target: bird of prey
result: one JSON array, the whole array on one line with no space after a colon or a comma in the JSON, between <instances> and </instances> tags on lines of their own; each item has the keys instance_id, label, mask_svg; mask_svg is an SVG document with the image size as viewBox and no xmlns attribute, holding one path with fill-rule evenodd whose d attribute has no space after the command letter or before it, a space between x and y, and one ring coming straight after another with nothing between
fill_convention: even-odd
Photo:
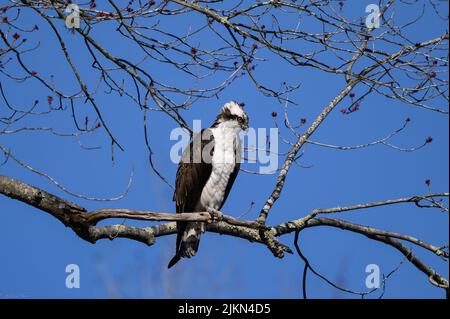
<instances>
[{"instance_id":1,"label":"bird of prey","mask_svg":"<svg viewBox=\"0 0 450 319\"><path fill-rule=\"evenodd\" d=\"M223 106L213 125L208 129L203 130L194 136L188 148L184 151L177 170L175 191L173 198L176 204L176 213L184 213L220 210L227 198L240 168L241 152L241 142L239 133L248 129L249 118L243 109L243 105L232 101ZM198 250L201 233L205 231L205 222L177 222L176 253L169 263L168 268L172 267L182 258L189 258L194 256Z\"/></svg>"}]
</instances>

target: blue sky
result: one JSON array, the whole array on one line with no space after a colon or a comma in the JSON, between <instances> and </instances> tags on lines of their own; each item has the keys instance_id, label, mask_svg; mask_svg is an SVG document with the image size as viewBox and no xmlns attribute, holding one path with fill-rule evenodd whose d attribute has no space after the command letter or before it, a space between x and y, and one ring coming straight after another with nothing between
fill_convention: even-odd
<instances>
[{"instance_id":1,"label":"blue sky","mask_svg":"<svg viewBox=\"0 0 450 319\"><path fill-rule=\"evenodd\" d=\"M175 236L159 237L152 248L127 239L103 240L94 245L84 241L50 215L5 197L0 197L0 210L3 225L0 235L0 298L203 298L301 298L301 273L304 265L297 255L288 255L283 259L276 259L264 246L231 237L208 233L203 235L198 256L189 260L184 260L171 270L165 269L174 252ZM392 141L397 145L407 147L421 144L429 135L434 141L416 152L407 153L380 146L354 151L338 151L307 144L301 163L309 168L294 166L289 173L282 195L271 211L268 222L272 225L303 216L315 208L340 206L428 193L424 181L430 178L432 192L448 192L448 117L371 94L363 102L360 110L349 115L340 114L339 109L350 104L348 97L328 118L313 136L312 140L339 145L354 145L380 139L403 125L406 118L412 119L407 128ZM126 198L117 202L105 203L87 201L71 197L41 177L22 168L12 161L0 167L0 174L16 178L73 201L89 209L117 207L167 212L175 212L171 189L160 181L149 167L147 150L143 141L142 111L126 97L98 93L96 100L111 130L126 150L115 150L115 162L111 162L110 142L103 130L79 139L84 145L102 147L91 151L80 148L76 138L54 136L45 132L0 135L0 144L10 149L15 156L32 166L48 173L73 192L96 197L110 197L121 193L125 187L132 167L136 170L133 184ZM349 289L365 291L366 265L377 264L385 275L403 260L403 256L392 248L359 235L325 227L304 230L300 236L301 247L313 266L330 279ZM294 68L262 49L258 56L268 60L258 64L255 73L265 83L277 87L283 81L302 86L291 96L299 105L288 109L293 119L306 118L309 125L321 110L345 85L344 79L306 68ZM410 234L437 246L448 244L448 214L435 210L422 210L406 204L345 213L335 217L388 230ZM204 127L212 124L220 106L230 100L244 101L253 127L274 128L271 112L282 114L284 105L261 95L246 76L229 85L217 99L201 100L183 115L188 122L201 118ZM39 32L30 35L29 43L39 43L38 49L23 59L31 68L47 78L52 74L60 90L74 92L74 78L48 26L38 16L24 10L22 20L29 26L39 24ZM224 213L239 217L255 202L245 219L255 219L275 184L277 175L254 175L241 172L223 209ZM443 291L429 284L426 277L406 261L387 283L385 298L444 298ZM154 112L149 114L149 138L154 151L155 164L170 182L174 182L177 164L170 161L170 131L178 126L161 113ZM0 80L10 101L25 107L37 100L45 109L48 92L35 81L13 82L0 75ZM56 22L88 87L95 87L96 80L90 67L91 60L81 45L80 37L63 29L61 20ZM113 36L111 23L95 29L91 35L117 56L125 55L136 62L142 53ZM417 42L441 35L447 26L427 8L423 20L408 32ZM22 126L51 126L61 131L75 130L69 111L60 111L45 117L28 117ZM310 298L356 298L335 290L310 274L308 282ZM178 85L190 85L192 80L183 76L176 78L169 67L150 62L146 66L159 80ZM448 263L414 246L413 252L448 279ZM81 267L81 285L80 289L67 289L65 267L73 262ZM180 29L201 23L198 15L161 22ZM363 16L368 1L347 1L345 7L350 16ZM76 107L81 117L95 118L90 106L79 101ZM400 20L418 15L409 5L396 10ZM204 37L192 40L202 47L216 46L215 39ZM293 249L293 234L282 237L281 241ZM0 104L0 116L8 114L2 100ZM143 222L124 221L128 225L149 225ZM257 170L258 164L244 164L245 168ZM12 66L8 70L21 75L21 70ZM445 107L445 100L436 100L437 105ZM357 87L354 92L358 97L363 91ZM286 145L280 144L280 149L286 151ZM287 131L283 135L293 140ZM107 222L121 223L122 219Z\"/></svg>"}]
</instances>

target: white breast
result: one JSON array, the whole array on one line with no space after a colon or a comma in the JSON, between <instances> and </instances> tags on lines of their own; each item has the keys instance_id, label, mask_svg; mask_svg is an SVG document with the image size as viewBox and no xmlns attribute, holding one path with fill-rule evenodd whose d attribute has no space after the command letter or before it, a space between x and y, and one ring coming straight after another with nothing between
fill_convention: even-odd
<instances>
[{"instance_id":1,"label":"white breast","mask_svg":"<svg viewBox=\"0 0 450 319\"><path fill-rule=\"evenodd\" d=\"M223 202L226 188L228 184L230 176L234 170L237 160L240 160L241 142L239 136L240 128L233 123L223 122L218 127L211 129L214 136L214 153L212 159L212 173L203 189L199 203L197 205L197 210L204 210L208 207L219 209Z\"/></svg>"}]
</instances>

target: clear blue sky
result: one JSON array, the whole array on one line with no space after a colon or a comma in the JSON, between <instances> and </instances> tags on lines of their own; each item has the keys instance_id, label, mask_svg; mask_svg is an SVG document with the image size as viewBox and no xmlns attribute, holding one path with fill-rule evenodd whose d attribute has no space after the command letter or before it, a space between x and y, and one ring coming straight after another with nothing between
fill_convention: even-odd
<instances>
[{"instance_id":1,"label":"clear blue sky","mask_svg":"<svg viewBox=\"0 0 450 319\"><path fill-rule=\"evenodd\" d=\"M297 255L288 255L283 259L276 259L264 246L229 237L208 233L203 236L198 255L190 260L184 260L169 271L166 266L174 251L175 236L160 237L152 248L127 239L103 240L94 245L82 240L50 215L5 197L0 197L1 230L0 235L0 298L100 298L119 297L130 298L195 297L300 298L303 263ZM292 167L281 197L272 209L268 222L272 225L303 216L315 208L368 202L427 193L424 180L430 179L433 192L448 191L448 117L373 95L363 101L360 111L345 116L336 109L313 136L313 140L341 145L361 144L381 138L400 127L408 116L412 122L393 142L403 148L421 144L428 135L435 141L419 151L407 153L380 146L349 152L326 149L310 145L305 148L302 164L311 168ZM74 192L95 197L108 197L119 194L126 186L131 167L135 166L135 178L128 196L119 202L106 203L90 202L70 197L43 178L23 169L11 160L0 168L0 174L16 178L78 203L89 209L112 207L173 212L172 192L150 169L143 139L142 113L130 99L100 92L96 97L106 121L124 147L126 152L116 150L114 166L111 161L110 142L103 131L79 139L86 146L101 146L101 149L88 151L81 148L75 138L54 136L45 132L0 135L0 144L9 148L19 159L47 173ZM386 275L403 260L403 256L392 248L359 235L335 229L321 227L302 231L300 240L303 251L314 267L329 278L350 289L365 291L366 264L377 264ZM265 83L277 86L284 81L301 84L301 88L291 96L300 106L290 109L292 118L306 118L309 124L344 85L343 79L305 68L293 68L262 50L259 56L268 58L268 62L258 63L256 74ZM421 210L412 205L396 205L342 214L339 218L384 229L410 234L438 246L448 244L448 214L432 210ZM201 119L205 127L212 123L220 106L230 100L244 101L253 127L273 128L272 111L282 113L283 105L261 95L245 76L233 83L216 99L198 101L190 111L183 114L187 120ZM67 92L74 92L75 81L48 25L34 14L24 12L23 22L28 27L39 24L39 31L29 36L28 45L40 43L37 50L24 56L25 63L48 79L53 73L56 85ZM256 203L245 218L254 220L275 184L276 175L252 175L241 172L222 212L238 217ZM444 298L443 291L430 285L425 275L407 262L387 282L385 298ZM150 113L149 136L155 153L154 160L161 173L173 183L177 166L170 161L169 151L174 142L169 140L169 133L177 125L161 113ZM44 110L49 93L35 81L11 82L2 74L0 80L10 100L24 108L37 99ZM95 87L97 79L90 70L91 60L81 48L80 37L63 29L61 21L56 21L78 68L90 88ZM125 54L136 62L142 55L137 49L128 47L107 30L114 30L110 23L93 31L92 35L115 55ZM423 20L408 32L419 42L441 35L447 26L427 8ZM22 126L51 126L61 131L74 131L70 111L46 117L28 117ZM310 298L355 298L335 290L309 275L308 288ZM173 69L149 62L146 67L157 79L179 85L189 83L186 77L174 78ZM448 279L448 264L430 253L414 247L414 253ZM81 271L81 289L65 288L65 266L72 263L79 264ZM194 14L191 19L179 18L163 21L168 27L182 29L200 22ZM347 1L345 7L351 16L365 16L364 8L370 1ZM94 119L90 105L78 101L77 108L81 120L86 115ZM192 41L203 47L214 46L216 40L203 36ZM401 17L415 17L418 13L405 6L395 12ZM282 242L294 249L292 234L282 238ZM2 100L0 104L0 116L8 114ZM147 225L149 223L126 221L128 225ZM16 63L9 71L22 74ZM258 164L245 164L245 168L256 170ZM437 105L445 107L445 101L439 100ZM347 107L350 101L346 99L341 107Z\"/></svg>"}]
</instances>

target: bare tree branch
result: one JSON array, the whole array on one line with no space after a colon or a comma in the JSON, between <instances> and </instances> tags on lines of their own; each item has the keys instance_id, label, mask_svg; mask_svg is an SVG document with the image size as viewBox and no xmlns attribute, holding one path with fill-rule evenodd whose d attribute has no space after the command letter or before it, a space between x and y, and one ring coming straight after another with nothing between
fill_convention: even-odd
<instances>
[{"instance_id":1,"label":"bare tree branch","mask_svg":"<svg viewBox=\"0 0 450 319\"><path fill-rule=\"evenodd\" d=\"M95 226L99 221L114 218L123 218L150 221L198 221L207 222L207 231L233 236L266 245L276 257L282 258L285 252L292 253L291 249L278 241L277 237L293 232L297 233L306 228L321 226L334 227L358 233L396 248L418 269L426 274L432 284L443 289L449 289L448 281L412 254L413 253L394 238L404 240L430 251L441 257L449 259L448 252L411 236L360 225L338 219L315 217L319 214L328 214L403 203L417 203L427 198L448 197L448 193L429 194L378 202L326 209L317 209L302 218L271 227L265 226L256 221L239 220L231 216L225 215L219 212L206 212L175 214L124 209L105 209L89 212L84 208L35 187L14 179L4 176L0 176L0 193L6 196L23 202L48 213L59 220L66 226L72 228L75 233L83 239L93 243L100 239L128 238L150 245L155 244L155 238L176 233L176 223L172 222L142 228L122 225Z\"/></svg>"}]
</instances>

